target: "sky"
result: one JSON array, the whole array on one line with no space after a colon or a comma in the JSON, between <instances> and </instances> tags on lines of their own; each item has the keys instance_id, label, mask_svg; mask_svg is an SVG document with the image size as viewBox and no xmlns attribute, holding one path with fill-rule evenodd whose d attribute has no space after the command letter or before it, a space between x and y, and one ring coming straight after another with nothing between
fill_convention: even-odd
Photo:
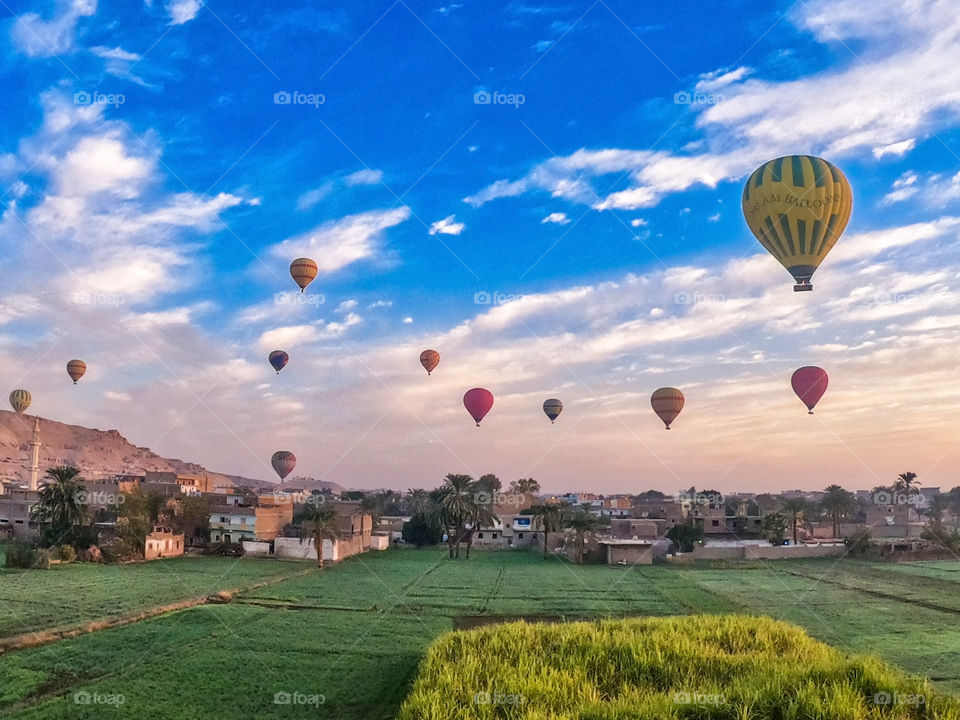
<instances>
[{"instance_id":1,"label":"sky","mask_svg":"<svg viewBox=\"0 0 960 720\"><path fill-rule=\"evenodd\" d=\"M666 3L604 0L550 4L527 2L209 2L194 0L4 2L0 6L0 362L6 387L31 390L31 413L69 423L119 431L133 443L222 472L267 479L274 450L293 451L298 473L355 487L434 487L450 472L536 478L546 491L628 492L710 487L724 492L881 486L908 469L926 486L960 486L960 382L956 377L960 312L960 16L951 0ZM854 208L846 232L814 277L814 292L794 294L790 276L752 237L739 210L743 181L760 162L793 153L820 155L839 165L853 186ZM811 417L790 389L790 374L801 365L820 365L831 375L827 393ZM681 388L687 405L669 433L652 412L648 396L661 385ZM464 391L477 386L492 390L496 404L478 429L461 406ZM291 259L313 257L321 272L302 296L287 272ZM440 365L429 378L417 362L425 347L440 351ZM89 371L75 387L66 376L65 362L85 359ZM565 406L555 426L542 414L542 401L556 396ZM289 352L290 364L277 376L266 361L274 348Z\"/></svg>"}]
</instances>

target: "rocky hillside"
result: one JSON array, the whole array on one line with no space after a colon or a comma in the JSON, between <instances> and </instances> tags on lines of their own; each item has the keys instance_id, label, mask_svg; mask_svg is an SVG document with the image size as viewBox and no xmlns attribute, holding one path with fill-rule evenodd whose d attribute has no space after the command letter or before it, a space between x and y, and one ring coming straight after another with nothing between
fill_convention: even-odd
<instances>
[{"instance_id":1,"label":"rocky hillside","mask_svg":"<svg viewBox=\"0 0 960 720\"><path fill-rule=\"evenodd\" d=\"M160 457L149 449L132 445L116 430L91 429L40 418L41 432L40 467L42 476L44 470L54 465L71 463L80 468L84 476L91 481L117 474L142 474L145 470L172 471L184 474L198 474L226 480L231 484L255 483L267 485L268 483L212 472L194 463ZM30 443L36 415L20 415L7 411L0 411L0 479L26 483L28 479L31 453Z\"/></svg>"}]
</instances>

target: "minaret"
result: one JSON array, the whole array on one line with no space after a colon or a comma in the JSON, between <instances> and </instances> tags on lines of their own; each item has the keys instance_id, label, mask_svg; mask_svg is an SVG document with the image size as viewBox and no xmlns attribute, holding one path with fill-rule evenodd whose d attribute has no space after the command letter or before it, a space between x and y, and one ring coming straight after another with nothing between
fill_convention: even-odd
<instances>
[{"instance_id":1,"label":"minaret","mask_svg":"<svg viewBox=\"0 0 960 720\"><path fill-rule=\"evenodd\" d=\"M29 489L32 491L38 491L38 485L39 457L40 442L39 435L40 431L39 424L39 417L35 421L35 426L33 434L33 438L30 444L32 447L32 463L30 469L30 476Z\"/></svg>"}]
</instances>

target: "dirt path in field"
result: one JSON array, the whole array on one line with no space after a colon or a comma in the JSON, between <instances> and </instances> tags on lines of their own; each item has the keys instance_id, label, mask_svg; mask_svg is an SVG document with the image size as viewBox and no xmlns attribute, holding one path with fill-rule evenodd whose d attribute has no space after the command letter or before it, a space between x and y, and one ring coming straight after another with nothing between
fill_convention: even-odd
<instances>
[{"instance_id":1,"label":"dirt path in field","mask_svg":"<svg viewBox=\"0 0 960 720\"><path fill-rule=\"evenodd\" d=\"M316 568L311 567L304 570L271 578L237 588L219 590L213 595L197 596L104 620L94 621L66 628L36 631L0 639L0 655L10 651L34 647L85 634L136 623L140 621L208 603L227 602L231 600L230 596L267 586L314 572Z\"/></svg>"}]
</instances>

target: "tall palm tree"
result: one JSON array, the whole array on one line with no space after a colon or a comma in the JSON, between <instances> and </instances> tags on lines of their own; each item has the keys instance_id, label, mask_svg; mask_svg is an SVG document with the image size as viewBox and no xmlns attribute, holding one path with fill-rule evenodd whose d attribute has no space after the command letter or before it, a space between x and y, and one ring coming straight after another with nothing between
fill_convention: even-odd
<instances>
[{"instance_id":1,"label":"tall palm tree","mask_svg":"<svg viewBox=\"0 0 960 720\"><path fill-rule=\"evenodd\" d=\"M438 507L440 518L448 536L449 557L459 559L460 545L465 529L475 511L475 486L472 476L460 474L449 474L445 477L444 484L440 489Z\"/></svg>"},{"instance_id":2,"label":"tall palm tree","mask_svg":"<svg viewBox=\"0 0 960 720\"><path fill-rule=\"evenodd\" d=\"M418 488L408 490L405 497L406 504L412 515L426 512L430 506L431 501L429 492L423 489Z\"/></svg>"},{"instance_id":3,"label":"tall palm tree","mask_svg":"<svg viewBox=\"0 0 960 720\"><path fill-rule=\"evenodd\" d=\"M601 527L601 522L599 517L585 510L580 509L568 518L567 522L567 526L575 531L576 564L582 564L586 536L595 532Z\"/></svg>"},{"instance_id":4,"label":"tall palm tree","mask_svg":"<svg viewBox=\"0 0 960 720\"><path fill-rule=\"evenodd\" d=\"M300 534L301 539L312 539L314 543L317 557L317 568L323 568L323 553L322 549L324 540L335 541L340 538L340 532L336 522L337 513L334 507L322 504L308 503L301 523Z\"/></svg>"},{"instance_id":5,"label":"tall palm tree","mask_svg":"<svg viewBox=\"0 0 960 720\"><path fill-rule=\"evenodd\" d=\"M821 502L821 510L830 517L832 522L832 534L835 539L840 536L840 519L854 513L857 507L855 495L836 484L832 484L823 490L825 494Z\"/></svg>"},{"instance_id":6,"label":"tall palm tree","mask_svg":"<svg viewBox=\"0 0 960 720\"><path fill-rule=\"evenodd\" d=\"M916 473L907 471L899 474L893 485L893 489L894 493L905 493L908 497L907 499L909 503L912 496L919 495L920 491ZM908 505L907 511L906 536L909 537L910 527L910 514Z\"/></svg>"},{"instance_id":7,"label":"tall palm tree","mask_svg":"<svg viewBox=\"0 0 960 720\"><path fill-rule=\"evenodd\" d=\"M554 504L536 505L530 508L533 519L534 527L540 528L543 533L543 555L544 559L548 559L548 536L550 532L557 532L562 525L565 511L565 505L553 503Z\"/></svg>"},{"instance_id":8,"label":"tall palm tree","mask_svg":"<svg viewBox=\"0 0 960 720\"><path fill-rule=\"evenodd\" d=\"M489 527L494 525L497 519L492 510L492 504L480 502L477 498L480 497L482 492L487 492L474 482L471 487L474 489L471 509L466 524L466 538L467 542L466 551L466 559L469 559L474 535L477 530L482 527Z\"/></svg>"},{"instance_id":9,"label":"tall palm tree","mask_svg":"<svg viewBox=\"0 0 960 720\"><path fill-rule=\"evenodd\" d=\"M88 507L85 501L85 492L84 480L79 473L79 469L71 465L60 465L48 469L45 478L47 482L39 494L39 501L31 511L32 519L36 521L48 544L57 544L71 542L75 526L86 524L90 516Z\"/></svg>"},{"instance_id":10,"label":"tall palm tree","mask_svg":"<svg viewBox=\"0 0 960 720\"><path fill-rule=\"evenodd\" d=\"M805 498L801 497L791 497L784 500L781 506L781 510L788 514L792 529L793 544L798 545L798 525L801 523L804 513L808 511L808 504Z\"/></svg>"}]
</instances>

